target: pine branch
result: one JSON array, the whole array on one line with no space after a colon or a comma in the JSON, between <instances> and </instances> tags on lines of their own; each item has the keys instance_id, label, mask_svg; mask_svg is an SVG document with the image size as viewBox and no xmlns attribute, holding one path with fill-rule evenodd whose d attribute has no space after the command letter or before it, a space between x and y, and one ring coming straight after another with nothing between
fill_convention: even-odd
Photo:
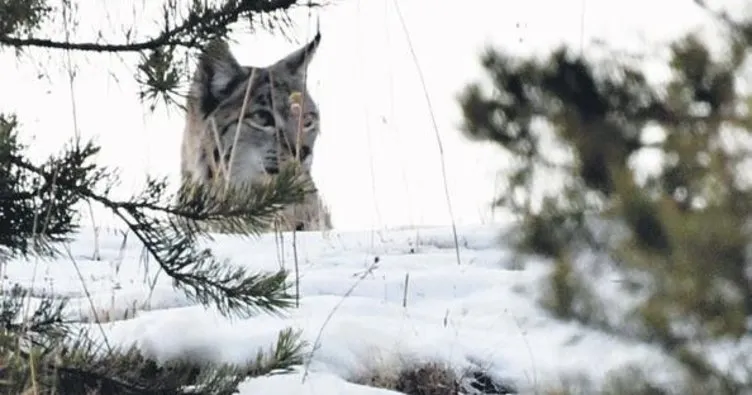
<instances>
[{"instance_id":1,"label":"pine branch","mask_svg":"<svg viewBox=\"0 0 752 395\"><path fill-rule=\"evenodd\" d=\"M21 48L28 47L99 52L138 52L148 50L154 50L168 46L192 48L198 48L214 36L221 35L226 26L238 21L243 16L251 16L257 13L271 13L279 11L285 11L295 6L298 0L233 0L225 2L218 9L208 8L201 10L194 9L178 24L174 27L165 26L164 31L157 36L138 42L128 42L117 44L107 44L91 42L70 42L44 38L22 38L9 35L0 35L0 44ZM319 6L307 2L305 6Z\"/></svg>"},{"instance_id":2,"label":"pine branch","mask_svg":"<svg viewBox=\"0 0 752 395\"><path fill-rule=\"evenodd\" d=\"M27 292L16 286L4 294L0 306L0 381L0 394L13 394L24 393L32 384L43 393L79 394L88 393L117 394L235 394L239 383L246 378L275 373L282 373L302 364L304 342L300 341L300 332L289 328L280 331L276 343L266 351L259 351L256 357L241 365L219 364L178 358L161 363L145 356L134 346L125 350L104 348L92 340L85 330L72 337L62 318L64 301L58 303L46 298L22 326L16 323L23 319L21 313ZM34 339L28 339L31 331L34 335Z\"/></svg>"},{"instance_id":3,"label":"pine branch","mask_svg":"<svg viewBox=\"0 0 752 395\"><path fill-rule=\"evenodd\" d=\"M46 295L39 298L39 303L29 315L25 316L23 314L25 299L30 297L30 291L23 289L19 284L14 284L10 289L4 290L0 295L0 327L4 330L34 336L30 339L35 346L44 344L35 340L36 336L43 334L45 338L59 339L68 333L63 318L62 313L67 303L67 299L55 299Z\"/></svg>"},{"instance_id":4,"label":"pine branch","mask_svg":"<svg viewBox=\"0 0 752 395\"><path fill-rule=\"evenodd\" d=\"M291 297L286 293L287 286L285 282L288 273L281 270L272 274L248 274L243 267L230 267L227 262L217 260L208 249L200 250L196 248L194 239L189 232L183 232L179 226L173 222L166 226L158 223L144 223L144 218L134 221L128 220L125 216L121 217L146 247L168 276L173 278L175 286L185 292L188 297L206 306L214 305L223 314L229 315L250 316L256 309L274 313L292 305Z\"/></svg>"},{"instance_id":5,"label":"pine branch","mask_svg":"<svg viewBox=\"0 0 752 395\"><path fill-rule=\"evenodd\" d=\"M222 314L247 316L259 310L274 313L291 306L291 298L286 292L286 271L269 274L250 274L242 267L232 267L226 262L218 260L209 249L200 250L195 244L199 235L209 236L200 229L199 222L204 221L244 235L257 234L272 222L279 211L286 205L300 202L310 190L308 181L299 175L294 165L284 167L279 174L266 184L223 188L203 188L194 186L180 206L167 203L172 197L165 198L167 183L150 180L145 190L129 201L122 202L110 200L107 196L94 192L92 183L80 183L77 178L55 176L51 171L31 164L17 155L8 155L8 163L33 173L48 182L54 180L58 189L77 197L95 201L109 209L128 226L178 288L182 290L193 300L206 306L215 305ZM88 172L105 174L104 169L89 167ZM78 149L74 147L69 152L71 156L79 158Z\"/></svg>"},{"instance_id":6,"label":"pine branch","mask_svg":"<svg viewBox=\"0 0 752 395\"><path fill-rule=\"evenodd\" d=\"M298 366L302 365L304 356L304 349L308 344L300 339L302 333L288 328L281 331L278 335L276 345L265 354L260 349L254 362L249 364L247 375L253 377L274 373L289 372L293 366Z\"/></svg>"},{"instance_id":7,"label":"pine branch","mask_svg":"<svg viewBox=\"0 0 752 395\"><path fill-rule=\"evenodd\" d=\"M97 344L82 336L68 345L38 356L39 385L51 392L70 394L98 393L105 394L183 394L187 393L202 394L234 394L240 381L245 378L244 367L224 364L214 365L179 359L159 364L153 359L145 357L135 346L126 350L101 353ZM192 391L185 391L188 386L194 387Z\"/></svg>"},{"instance_id":8,"label":"pine branch","mask_svg":"<svg viewBox=\"0 0 752 395\"><path fill-rule=\"evenodd\" d=\"M180 192L181 204L175 205L167 203L172 198L164 198L167 185L165 180L147 179L147 186L143 192L126 201L116 201L93 191L92 186L95 182L89 182L79 185L69 179L57 179L54 173L42 167L33 165L18 155L12 155L5 158L6 162L39 175L46 181L54 180L60 187L74 192L82 197L96 201L114 212L130 215L136 215L150 211L156 213L166 214L184 219L192 223L207 222L222 226L229 232L244 234L257 234L273 222L275 216L284 206L301 202L306 194L312 193L311 183L300 175L294 164L283 167L275 177L265 184L253 184L222 188L214 188L197 186L183 187ZM72 157L90 156L97 152L91 145L87 145ZM99 169L98 175L106 174L105 169ZM98 181L105 177L90 177Z\"/></svg>"},{"instance_id":9,"label":"pine branch","mask_svg":"<svg viewBox=\"0 0 752 395\"><path fill-rule=\"evenodd\" d=\"M207 187L193 184L184 184L178 193L179 205L180 209L170 213L188 221L186 225L199 232L199 222L221 232L241 234L256 234L263 229L267 229L275 219L276 214L285 206L302 202L306 194L315 192L309 179L301 177L300 168L291 163L283 167L276 176L264 184L233 186L220 185Z\"/></svg>"},{"instance_id":10,"label":"pine branch","mask_svg":"<svg viewBox=\"0 0 752 395\"><path fill-rule=\"evenodd\" d=\"M76 219L77 213L74 208L82 198L79 194L73 193L68 189L59 187L60 184L72 184L81 189L90 189L107 178L104 171L89 163L89 159L99 151L91 144L80 146L76 144L58 158L52 158L35 168L48 176L42 177L27 168L19 153L24 147L17 142L15 129L16 123L14 117L7 118L0 115L0 198L0 247L10 256L18 255L26 256L32 252L41 255L52 255L57 253L52 244L68 240L68 235L77 229Z\"/></svg>"},{"instance_id":11,"label":"pine branch","mask_svg":"<svg viewBox=\"0 0 752 395\"><path fill-rule=\"evenodd\" d=\"M302 365L304 342L300 342L300 332L288 328L279 332L277 342L267 351L259 351L255 358L241 365L221 364L184 359L180 357L161 363L143 355L135 346L124 350L104 351L82 331L73 341L64 343L58 342L54 348L33 348L30 352L34 356L29 359L29 352L17 352L13 345L17 339L12 336L0 336L0 361L4 362L0 369L0 393L20 393L29 386L31 366L28 361L35 360L36 381L43 393L81 394L85 393L118 394L235 394L239 383L249 377L288 372L294 367Z\"/></svg>"}]
</instances>

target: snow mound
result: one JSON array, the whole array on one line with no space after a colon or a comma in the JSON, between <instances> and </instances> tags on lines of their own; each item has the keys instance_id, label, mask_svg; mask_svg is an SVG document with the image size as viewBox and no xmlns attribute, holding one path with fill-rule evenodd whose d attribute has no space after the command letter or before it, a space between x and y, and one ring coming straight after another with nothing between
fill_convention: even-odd
<instances>
[{"instance_id":1,"label":"snow mound","mask_svg":"<svg viewBox=\"0 0 752 395\"><path fill-rule=\"evenodd\" d=\"M302 338L309 343L310 361L305 381L303 367L292 373L245 380L241 393L310 394L394 394L388 391L350 383L372 371L397 370L406 363L435 361L449 364L459 371L479 370L524 394L556 384L569 375L583 375L597 382L610 370L634 363L656 374L670 376L676 369L663 354L651 346L624 340L577 324L556 320L538 305L542 278L550 270L546 262L530 258L520 265L501 241L499 226L458 228L459 251L449 228L348 232L298 232L296 244L300 277L300 305L281 316L260 315L247 319L230 319L192 302L171 286L171 281L144 254L142 246L119 231L99 232L99 260L93 260L94 232L83 230L71 245L71 256L54 260L10 261L4 271L7 279L37 293L48 292L71 299L66 315L90 327L98 320L106 322L91 332L92 336L107 336L109 345L137 346L147 355L160 360L182 356L204 361L243 363L273 345L280 330L289 327L302 330ZM281 242L273 233L254 239L220 235L209 245L218 256L255 271L294 267L292 237L285 233Z\"/></svg>"}]
</instances>

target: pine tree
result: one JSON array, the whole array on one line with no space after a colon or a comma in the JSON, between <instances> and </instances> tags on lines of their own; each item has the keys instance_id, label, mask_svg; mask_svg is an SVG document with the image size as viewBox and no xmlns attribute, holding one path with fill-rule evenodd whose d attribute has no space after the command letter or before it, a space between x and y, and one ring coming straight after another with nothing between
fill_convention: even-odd
<instances>
[{"instance_id":1,"label":"pine tree","mask_svg":"<svg viewBox=\"0 0 752 395\"><path fill-rule=\"evenodd\" d=\"M99 204L118 217L145 247L176 287L197 303L216 308L227 317L246 317L260 313L274 314L292 306L286 272L252 273L216 258L211 250L199 247L201 241L211 237L200 224L246 236L254 236L269 226L284 206L301 201L311 187L291 164L266 184L223 188L221 200L212 198L219 191L194 187L190 204L175 204L180 191L173 192L165 179L148 178L145 188L126 200L113 199L109 191L116 185L114 170L95 164L99 147L93 143L74 139L60 153L39 164L30 160L18 138L24 123L12 114L0 114L0 260L38 255L58 256L61 243L70 240L78 229L81 204ZM201 366L187 360L159 364L141 355L137 349L101 353L101 345L90 342L84 333L73 333L63 319L65 302L47 297L34 312L24 315L22 307L29 290L4 284L0 287L0 393L117 394L175 394L188 392L199 394L231 394L244 378L282 370L301 363L303 345L296 332L289 329L281 331L276 346L244 366ZM75 9L69 0L61 7L45 0L0 0L0 48L22 51L30 47L108 53L136 52L141 60L138 78L142 85L141 100L152 100L152 108L160 98L169 104L187 78L186 54L201 48L210 41L226 37L237 22L283 31L290 22L285 12L296 5L296 0L195 1L183 6L171 1L165 2L162 31L137 41L126 35L121 43L81 43L42 37L43 24Z\"/></svg>"},{"instance_id":2,"label":"pine tree","mask_svg":"<svg viewBox=\"0 0 752 395\"><path fill-rule=\"evenodd\" d=\"M650 84L641 70L627 62L597 64L560 47L545 61L519 60L489 48L481 59L488 82L471 83L459 96L465 135L474 140L494 142L516 161L496 204L517 213L522 220L517 245L520 252L549 256L554 264L542 304L561 319L575 320L615 334L655 343L687 369L691 389L703 388L709 393L738 393L752 389L752 374L739 377L712 364L699 345L722 339L740 339L748 335L752 314L752 269L747 251L751 238L748 222L752 217L752 191L745 168L752 156L749 138L752 131L752 96L739 90L738 77L743 71L752 45L752 22L738 22L723 14L714 15L727 26L729 53L722 59L714 59L703 42L691 34L671 45L673 79L662 89ZM598 276L605 271L618 272L623 293L633 295L637 303L619 306L598 291L599 282L614 280ZM637 175L632 160L648 153L662 157L658 171L642 178ZM548 186L560 179L559 188L541 189L541 179ZM617 320L612 311L625 309Z\"/></svg>"}]
</instances>

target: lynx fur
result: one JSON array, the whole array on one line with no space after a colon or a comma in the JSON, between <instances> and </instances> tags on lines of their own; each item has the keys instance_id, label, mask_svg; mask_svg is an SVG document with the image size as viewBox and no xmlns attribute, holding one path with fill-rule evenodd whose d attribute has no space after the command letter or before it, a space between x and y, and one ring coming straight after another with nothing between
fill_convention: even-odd
<instances>
[{"instance_id":1,"label":"lynx fur","mask_svg":"<svg viewBox=\"0 0 752 395\"><path fill-rule=\"evenodd\" d=\"M231 184L261 182L279 172L281 163L298 158L304 175L312 182L311 173L315 143L320 131L318 107L307 90L305 77L308 66L319 44L321 37L320 32L307 44L267 67L241 66L231 52L226 42L218 41L208 45L200 55L187 100L186 121L181 149L181 175L183 183L212 184L220 177ZM331 229L330 214L316 191L308 195L303 203L287 207L283 210L278 230L320 230Z\"/></svg>"}]
</instances>

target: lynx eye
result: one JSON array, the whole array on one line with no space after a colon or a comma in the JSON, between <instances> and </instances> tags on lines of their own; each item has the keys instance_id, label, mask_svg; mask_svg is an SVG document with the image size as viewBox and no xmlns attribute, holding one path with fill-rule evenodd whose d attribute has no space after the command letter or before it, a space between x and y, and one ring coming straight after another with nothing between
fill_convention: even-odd
<instances>
[{"instance_id":1,"label":"lynx eye","mask_svg":"<svg viewBox=\"0 0 752 395\"><path fill-rule=\"evenodd\" d=\"M273 115L269 111L263 110L259 110L251 113L250 116L250 121L257 126L266 128L269 127L274 127L275 123Z\"/></svg>"},{"instance_id":2,"label":"lynx eye","mask_svg":"<svg viewBox=\"0 0 752 395\"><path fill-rule=\"evenodd\" d=\"M313 113L308 113L304 115L302 124L304 129L308 129L314 126L317 119L316 115Z\"/></svg>"}]
</instances>

